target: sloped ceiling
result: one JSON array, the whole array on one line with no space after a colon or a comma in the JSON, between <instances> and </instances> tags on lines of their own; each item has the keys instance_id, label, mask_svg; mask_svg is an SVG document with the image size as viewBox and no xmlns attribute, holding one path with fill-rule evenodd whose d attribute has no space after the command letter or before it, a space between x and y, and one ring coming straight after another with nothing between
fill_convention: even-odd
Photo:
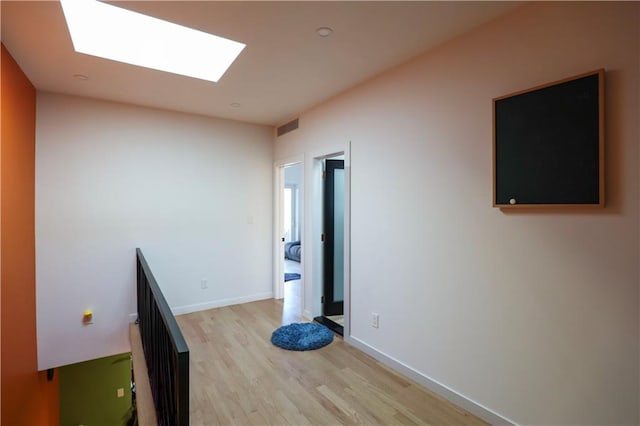
<instances>
[{"instance_id":1,"label":"sloped ceiling","mask_svg":"<svg viewBox=\"0 0 640 426\"><path fill-rule=\"evenodd\" d=\"M329 2L303 2L133 1L114 2L115 5L245 43L247 47L217 84L102 59L74 52L60 4L56 1L2 1L2 41L38 90L84 96L262 124L276 125L345 90L454 37L510 11L521 3L510 2ZM318 27L330 27L335 31L330 37L322 38L315 33ZM88 81L74 78L75 73L89 76Z\"/></svg>"}]
</instances>

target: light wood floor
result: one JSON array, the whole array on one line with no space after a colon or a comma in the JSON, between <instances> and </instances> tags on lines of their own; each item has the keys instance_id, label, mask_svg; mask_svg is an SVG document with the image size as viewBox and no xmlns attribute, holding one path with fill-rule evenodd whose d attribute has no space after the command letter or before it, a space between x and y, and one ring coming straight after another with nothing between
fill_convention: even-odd
<instances>
[{"instance_id":1,"label":"light wood floor","mask_svg":"<svg viewBox=\"0 0 640 426\"><path fill-rule=\"evenodd\" d=\"M284 283L284 298L277 302L282 303L281 314L281 324L285 325L293 322L297 322L301 321L302 314L301 297L301 280L292 280Z\"/></svg>"},{"instance_id":2,"label":"light wood floor","mask_svg":"<svg viewBox=\"0 0 640 426\"><path fill-rule=\"evenodd\" d=\"M431 424L438 425L481 424L485 423L405 378L389 370L367 355L348 345L336 336L333 343L318 350L306 352L285 351L270 344L271 333L283 322L283 303L274 299L256 302L198 312L176 317L190 348L190 401L192 425L276 425L397 424Z\"/></svg>"}]
</instances>

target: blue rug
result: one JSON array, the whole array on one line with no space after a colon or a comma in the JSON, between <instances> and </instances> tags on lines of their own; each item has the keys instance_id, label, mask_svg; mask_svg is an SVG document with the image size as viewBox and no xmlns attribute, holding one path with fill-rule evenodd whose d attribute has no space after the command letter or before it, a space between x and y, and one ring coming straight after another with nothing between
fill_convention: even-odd
<instances>
[{"instance_id":1,"label":"blue rug","mask_svg":"<svg viewBox=\"0 0 640 426\"><path fill-rule=\"evenodd\" d=\"M284 280L285 282L293 280L297 280L301 278L301 275L297 273L285 273L284 276Z\"/></svg>"},{"instance_id":2,"label":"blue rug","mask_svg":"<svg viewBox=\"0 0 640 426\"><path fill-rule=\"evenodd\" d=\"M288 325L282 326L275 330L272 334L271 341L274 345L284 349L298 351L304 351L317 349L327 345L333 341L333 333L326 327L322 325L313 323L293 323Z\"/></svg>"}]
</instances>

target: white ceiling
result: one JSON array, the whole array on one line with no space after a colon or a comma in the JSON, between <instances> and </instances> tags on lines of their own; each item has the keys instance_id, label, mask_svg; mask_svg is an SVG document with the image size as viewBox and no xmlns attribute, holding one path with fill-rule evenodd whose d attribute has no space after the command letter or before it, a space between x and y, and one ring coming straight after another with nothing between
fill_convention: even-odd
<instances>
[{"instance_id":1,"label":"white ceiling","mask_svg":"<svg viewBox=\"0 0 640 426\"><path fill-rule=\"evenodd\" d=\"M319 103L429 49L511 10L519 4L510 2L365 2L311 2L132 1L116 2L119 6L245 43L247 47L217 84L110 61L74 52L60 5L57 1L10 1L2 0L2 41L37 89L270 125L280 124ZM314 30L323 26L331 27L335 32L328 38L320 38ZM89 76L85 82L74 78L75 73ZM240 107L232 108L231 103L239 103Z\"/></svg>"}]
</instances>

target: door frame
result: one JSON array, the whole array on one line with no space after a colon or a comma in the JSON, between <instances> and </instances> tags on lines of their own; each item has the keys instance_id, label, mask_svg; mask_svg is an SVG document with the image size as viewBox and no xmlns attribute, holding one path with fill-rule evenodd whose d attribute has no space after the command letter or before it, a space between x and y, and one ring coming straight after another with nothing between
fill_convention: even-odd
<instances>
[{"instance_id":1,"label":"door frame","mask_svg":"<svg viewBox=\"0 0 640 426\"><path fill-rule=\"evenodd\" d=\"M283 194L285 185L284 172L285 168L299 163L301 167L301 180L299 190L299 220L301 233L300 238L302 245L304 242L304 226L305 222L304 218L305 180L304 181L305 172L304 155L299 155L280 160L274 162L274 190L273 243L273 295L275 299L282 299L284 296L284 244L281 240L284 234L284 223ZM305 276L304 271L304 250L302 250L301 263L301 269L303 272L301 276L300 306L303 307L305 289L304 280Z\"/></svg>"},{"instance_id":2,"label":"door frame","mask_svg":"<svg viewBox=\"0 0 640 426\"><path fill-rule=\"evenodd\" d=\"M322 315L322 309L321 298L323 294L323 250L321 238L323 227L323 199L322 164L323 160L344 154L345 187L344 192L344 318L343 335L346 341L350 338L351 299L350 294L351 260L351 141L344 144L329 146L325 149L311 153L311 182L306 186L308 205L308 227L304 229L303 233L307 238L309 250L307 252L309 263L305 271L309 282L309 291L311 295L310 305L303 305L303 315L309 319Z\"/></svg>"}]
</instances>

